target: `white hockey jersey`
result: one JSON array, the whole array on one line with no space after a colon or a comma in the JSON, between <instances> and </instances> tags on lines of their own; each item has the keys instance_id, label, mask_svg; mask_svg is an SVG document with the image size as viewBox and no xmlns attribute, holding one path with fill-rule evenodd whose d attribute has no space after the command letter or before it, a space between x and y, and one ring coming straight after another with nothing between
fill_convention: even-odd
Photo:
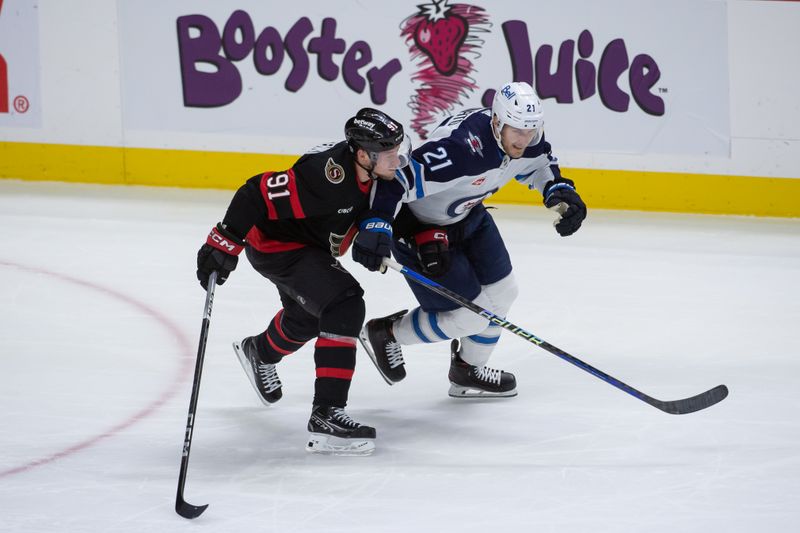
<instances>
[{"instance_id":1,"label":"white hockey jersey","mask_svg":"<svg viewBox=\"0 0 800 533\"><path fill-rule=\"evenodd\" d=\"M543 137L526 149L521 158L512 159L499 149L491 129L491 108L465 110L444 120L431 134L430 139L413 151L411 163L397 173L395 181L378 180L373 190L372 209L392 216L396 215L403 203L407 203L409 208L421 223L444 226L458 222L467 216L471 209L496 192L512 179L542 193L547 183L560 176L557 159L552 156L550 146Z\"/></svg>"}]
</instances>

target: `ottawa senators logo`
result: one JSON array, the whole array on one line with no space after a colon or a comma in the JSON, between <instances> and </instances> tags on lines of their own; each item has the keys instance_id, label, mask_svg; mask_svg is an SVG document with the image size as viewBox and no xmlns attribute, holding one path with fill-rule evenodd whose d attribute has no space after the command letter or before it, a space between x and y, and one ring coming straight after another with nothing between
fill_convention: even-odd
<instances>
[{"instance_id":1,"label":"ottawa senators logo","mask_svg":"<svg viewBox=\"0 0 800 533\"><path fill-rule=\"evenodd\" d=\"M343 167L337 163L331 158L329 158L326 163L325 168L325 173L326 177L330 182L334 184L338 184L342 182L344 178L345 174Z\"/></svg>"},{"instance_id":2,"label":"ottawa senators logo","mask_svg":"<svg viewBox=\"0 0 800 533\"><path fill-rule=\"evenodd\" d=\"M357 233L358 233L358 227L353 223L344 235L332 233L329 236L330 249L332 257L340 257L345 255Z\"/></svg>"}]
</instances>

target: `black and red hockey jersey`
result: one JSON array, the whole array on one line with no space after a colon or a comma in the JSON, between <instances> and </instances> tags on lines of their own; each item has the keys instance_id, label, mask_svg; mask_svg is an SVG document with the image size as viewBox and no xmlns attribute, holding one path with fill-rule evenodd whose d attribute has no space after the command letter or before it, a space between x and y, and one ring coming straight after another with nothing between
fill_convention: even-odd
<instances>
[{"instance_id":1,"label":"black and red hockey jersey","mask_svg":"<svg viewBox=\"0 0 800 533\"><path fill-rule=\"evenodd\" d=\"M336 257L344 254L357 229L354 223L359 215L369 208L369 195L372 182L361 183L357 177L354 157L345 141L318 146L306 153L288 170L257 175L251 178L235 193L223 221L227 229L239 237L245 237L249 245L262 252L279 252L310 246L324 248Z\"/></svg>"}]
</instances>

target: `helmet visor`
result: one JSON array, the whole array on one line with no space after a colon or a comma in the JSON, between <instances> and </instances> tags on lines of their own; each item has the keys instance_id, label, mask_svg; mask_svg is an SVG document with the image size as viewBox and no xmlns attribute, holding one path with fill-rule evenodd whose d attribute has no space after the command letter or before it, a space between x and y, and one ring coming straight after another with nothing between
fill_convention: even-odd
<instances>
[{"instance_id":1,"label":"helmet visor","mask_svg":"<svg viewBox=\"0 0 800 533\"><path fill-rule=\"evenodd\" d=\"M396 146L390 149L379 152L374 152L370 155L377 166L392 171L401 169L409 165L411 154L411 142L408 135L404 135L402 141Z\"/></svg>"}]
</instances>

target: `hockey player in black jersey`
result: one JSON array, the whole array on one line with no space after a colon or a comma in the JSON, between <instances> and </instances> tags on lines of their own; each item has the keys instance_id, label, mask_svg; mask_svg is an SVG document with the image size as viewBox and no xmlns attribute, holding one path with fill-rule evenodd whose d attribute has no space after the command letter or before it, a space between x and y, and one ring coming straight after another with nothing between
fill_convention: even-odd
<instances>
[{"instance_id":1,"label":"hockey player in black jersey","mask_svg":"<svg viewBox=\"0 0 800 533\"><path fill-rule=\"evenodd\" d=\"M312 412L308 424L310 435L307 447L310 452L361 455L374 451L375 428L357 423L344 411L356 358L356 338L366 316L362 288L336 259L346 252L360 228L364 234L353 247L354 259L375 271L391 246L390 226L368 212L370 191L376 180L391 180L409 161L410 143L401 124L379 111L365 107L345 123L345 141L318 146L305 154L287 171L261 173L249 179L235 194L222 221L213 228L197 255L197 277L205 289L211 272L218 271L218 284L223 284L236 265L242 249L255 270L276 285L282 306L265 331L234 343L234 350L250 381L264 404L277 402L283 394L275 365L315 337L316 378Z\"/></svg>"}]
</instances>

